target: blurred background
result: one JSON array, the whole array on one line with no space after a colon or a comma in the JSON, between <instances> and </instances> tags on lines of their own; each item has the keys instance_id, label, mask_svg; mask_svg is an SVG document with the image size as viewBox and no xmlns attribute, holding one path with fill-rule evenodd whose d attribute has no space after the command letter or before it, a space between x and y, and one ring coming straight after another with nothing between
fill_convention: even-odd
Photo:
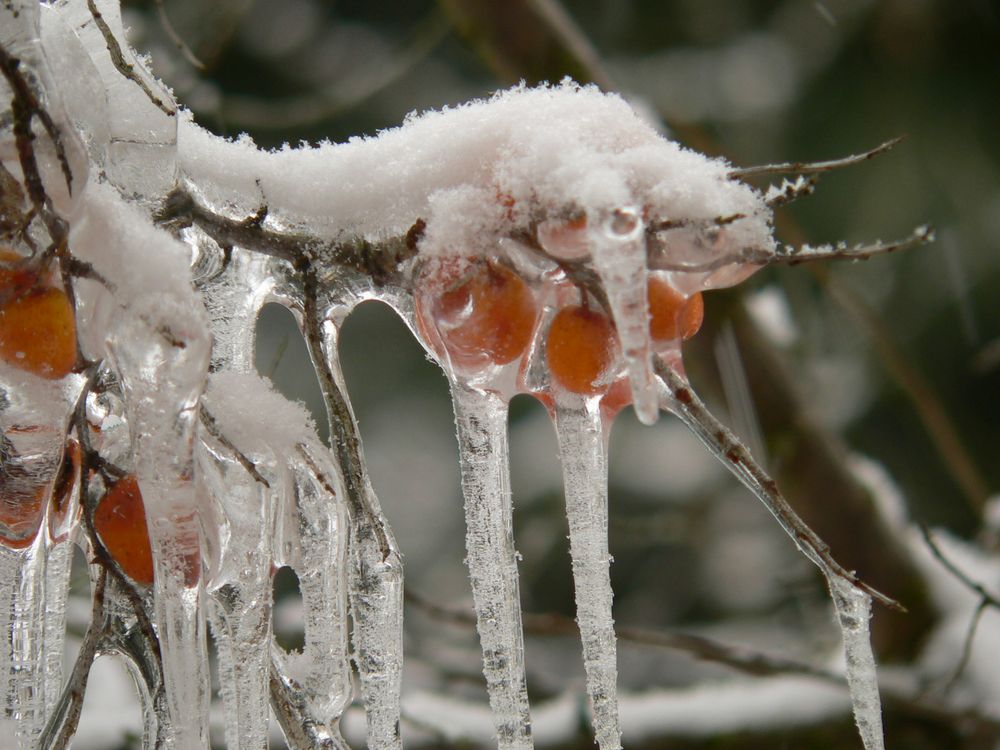
<instances>
[{"instance_id":1,"label":"blurred background","mask_svg":"<svg viewBox=\"0 0 1000 750\"><path fill-rule=\"evenodd\" d=\"M768 269L733 290L706 296L706 326L685 352L690 379L716 414L739 433L843 564L908 607L906 616L878 607L873 626L883 677L897 675L915 702L886 701L889 746L900 748L993 748L1000 739L1000 687L960 675L970 616L946 639L941 624L956 619L936 589L903 518L947 529L975 560L996 559L1000 504L989 499L1000 485L1000 8L993 0L513 0L398 0L378 3L355 0L167 0L124 3L133 46L152 55L153 68L204 126L222 135L251 134L261 147L374 134L418 110L454 105L516 83L573 78L620 92L670 137L739 166L843 157L904 134L906 140L882 158L822 177L816 194L778 211L777 237L789 243L894 239L927 222L939 231L934 244L862 263ZM839 639L822 581L758 503L669 416L650 429L625 412L615 425L611 448L610 537L622 691L632 696L623 714L626 747L719 748L860 748L842 689L806 684L797 703L777 658L835 666ZM488 745L491 731L463 559L464 529L453 421L445 379L390 310L372 302L351 314L342 337L342 359L376 490L405 554L408 590L405 743L431 746ZM541 406L521 396L511 410L512 479L524 609L528 616L527 660L540 746L590 747L579 642L570 629L574 601L554 433ZM288 312L269 307L261 319L257 365L291 398L306 401L322 419L319 391ZM669 640L675 633L690 633L771 659L776 674L739 668ZM301 638L293 580L278 575L276 627L286 646ZM128 719L90 746L129 748ZM972 722L919 707L938 701L972 710ZM356 711L344 723L354 747L363 743L363 726ZM998 627L995 607L980 617L979 628Z\"/></svg>"}]
</instances>

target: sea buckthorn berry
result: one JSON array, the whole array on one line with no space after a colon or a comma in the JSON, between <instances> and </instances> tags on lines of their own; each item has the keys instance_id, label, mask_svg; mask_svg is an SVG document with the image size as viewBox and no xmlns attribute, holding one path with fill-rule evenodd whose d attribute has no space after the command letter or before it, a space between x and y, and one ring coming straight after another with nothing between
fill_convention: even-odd
<instances>
[{"instance_id":1,"label":"sea buckthorn berry","mask_svg":"<svg viewBox=\"0 0 1000 750\"><path fill-rule=\"evenodd\" d=\"M71 372L75 364L77 355L76 334L74 310L66 294L59 288L35 289L4 304L0 309L0 358L9 365L47 379L59 379Z\"/></svg>"},{"instance_id":2,"label":"sea buckthorn berry","mask_svg":"<svg viewBox=\"0 0 1000 750\"><path fill-rule=\"evenodd\" d=\"M93 520L94 526L104 546L126 575L139 584L148 585L153 582L153 560L142 497L136 477L130 474L122 478L109 488L96 507Z\"/></svg>"},{"instance_id":3,"label":"sea buckthorn berry","mask_svg":"<svg viewBox=\"0 0 1000 750\"><path fill-rule=\"evenodd\" d=\"M467 273L459 276L438 295L426 294L419 296L417 302L418 320L425 331L432 327L437 331L451 360L457 364L469 367L490 363L500 365L509 363L520 357L530 344L537 316L537 306L532 292L524 280L507 267L491 261L476 262Z\"/></svg>"},{"instance_id":4,"label":"sea buckthorn berry","mask_svg":"<svg viewBox=\"0 0 1000 750\"><path fill-rule=\"evenodd\" d=\"M703 320L703 300L700 292L686 298L665 281L650 277L648 284L648 306L650 317L650 334L654 341L660 342L678 339L686 340L695 335L700 328Z\"/></svg>"},{"instance_id":5,"label":"sea buckthorn berry","mask_svg":"<svg viewBox=\"0 0 1000 750\"><path fill-rule=\"evenodd\" d=\"M567 390L584 395L594 395L607 389L607 384L601 382L617 358L616 335L613 325L607 316L597 309L584 306L572 306L561 309L553 319L546 343L546 358L550 374L556 383Z\"/></svg>"}]
</instances>

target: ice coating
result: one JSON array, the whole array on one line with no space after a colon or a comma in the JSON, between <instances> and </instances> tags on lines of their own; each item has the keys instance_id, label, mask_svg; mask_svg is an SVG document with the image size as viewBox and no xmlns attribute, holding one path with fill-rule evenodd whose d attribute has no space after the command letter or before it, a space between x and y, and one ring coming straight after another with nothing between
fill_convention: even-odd
<instances>
[{"instance_id":1,"label":"ice coating","mask_svg":"<svg viewBox=\"0 0 1000 750\"><path fill-rule=\"evenodd\" d=\"M395 750L401 747L400 723L403 656L403 572L401 555L390 527L382 513L366 472L356 420L349 402L337 353L338 328L333 319L334 300L328 300L330 316L319 322L319 300L306 297L307 304L300 324L308 345L311 359L318 372L330 421L335 454L341 466L350 513L348 581L353 631L354 659L360 678L368 729L367 744L374 750Z\"/></svg>"},{"instance_id":2,"label":"ice coating","mask_svg":"<svg viewBox=\"0 0 1000 750\"><path fill-rule=\"evenodd\" d=\"M847 677L855 719L865 750L884 750L885 746L877 672L870 636L871 597L839 578L828 577L828 583L839 623L843 642Z\"/></svg>"},{"instance_id":3,"label":"ice coating","mask_svg":"<svg viewBox=\"0 0 1000 750\"><path fill-rule=\"evenodd\" d=\"M826 578L836 610L846 657L846 674L856 721L866 750L881 750L884 746L879 688L870 637L871 597L853 574L843 570L829 555L828 549L779 494L775 484L753 460L746 448L711 415L683 377L675 372L661 368L661 406L677 415L685 424L746 488L768 508L805 556L817 566Z\"/></svg>"},{"instance_id":4,"label":"ice coating","mask_svg":"<svg viewBox=\"0 0 1000 750\"><path fill-rule=\"evenodd\" d=\"M531 748L532 744L524 660L519 589L512 526L512 501L509 477L507 441L507 403L497 394L473 390L459 383L452 383L452 393L457 427L467 528L466 547L478 631L483 653L483 665L499 748Z\"/></svg>"}]
</instances>

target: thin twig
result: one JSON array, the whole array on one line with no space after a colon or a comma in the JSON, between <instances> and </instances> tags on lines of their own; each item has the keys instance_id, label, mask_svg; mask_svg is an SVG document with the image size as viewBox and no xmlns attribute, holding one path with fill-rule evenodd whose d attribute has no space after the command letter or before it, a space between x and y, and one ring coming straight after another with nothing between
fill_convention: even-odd
<instances>
[{"instance_id":1,"label":"thin twig","mask_svg":"<svg viewBox=\"0 0 1000 750\"><path fill-rule=\"evenodd\" d=\"M981 513L989 493L987 485L962 439L961 435L933 387L893 341L892 337L876 313L864 300L822 268L816 268L812 271L827 288L835 300L871 338L875 350L891 378L907 397L956 485L960 488L970 507L977 515Z\"/></svg>"},{"instance_id":2,"label":"thin twig","mask_svg":"<svg viewBox=\"0 0 1000 750\"><path fill-rule=\"evenodd\" d=\"M889 151L905 139L905 135L891 139L872 149L862 153L828 161L814 162L791 162L756 166L732 170L727 174L731 178L741 178L766 174L813 174L826 172L860 163L874 158Z\"/></svg>"},{"instance_id":3,"label":"thin twig","mask_svg":"<svg viewBox=\"0 0 1000 750\"><path fill-rule=\"evenodd\" d=\"M637 645L683 652L697 659L721 665L743 674L756 677L774 677L784 675L799 675L816 679L840 687L845 687L844 674L803 662L726 643L693 634L651 630L615 625L616 634L621 641ZM957 728L973 726L991 736L1000 736L1000 720L976 711L956 711L939 703L921 700L892 685L881 685L880 691L887 706L910 716L938 721ZM523 626L526 633L543 637L577 637L580 630L572 619L555 613L523 613ZM469 610L446 607L407 591L405 600L437 620L470 629L475 627L475 614Z\"/></svg>"},{"instance_id":4,"label":"thin twig","mask_svg":"<svg viewBox=\"0 0 1000 750\"><path fill-rule=\"evenodd\" d=\"M725 466L743 483L749 487L767 507L798 546L828 576L836 576L890 608L905 611L901 604L860 580L854 573L843 568L832 556L828 546L796 513L781 494L775 481L762 469L739 439L711 413L685 379L657 357L653 367L663 383L664 406L676 414L713 452L726 458Z\"/></svg>"},{"instance_id":5,"label":"thin twig","mask_svg":"<svg viewBox=\"0 0 1000 750\"><path fill-rule=\"evenodd\" d=\"M963 643L960 658L948 680L942 685L941 694L947 694L958 681L965 670L971 656L972 645L983 613L990 604L984 597L979 602L971 617Z\"/></svg>"},{"instance_id":6,"label":"thin twig","mask_svg":"<svg viewBox=\"0 0 1000 750\"><path fill-rule=\"evenodd\" d=\"M105 40L106 46L112 63L122 76L138 85L149 100L153 104L167 115L173 117L176 113L176 107L171 103L165 102L153 92L136 70L134 66L125 59L125 55L119 42L93 0L87 0L88 8L97 26Z\"/></svg>"},{"instance_id":7,"label":"thin twig","mask_svg":"<svg viewBox=\"0 0 1000 750\"><path fill-rule=\"evenodd\" d=\"M250 475L257 482L270 489L270 485L266 478L260 474L254 462L235 446L221 430L216 420L202 402L199 409L200 421L210 435L229 451Z\"/></svg>"},{"instance_id":8,"label":"thin twig","mask_svg":"<svg viewBox=\"0 0 1000 750\"><path fill-rule=\"evenodd\" d=\"M947 558L932 537L930 530L926 525L921 523L919 527L924 540L934 557L954 576L968 588L976 593L989 606L1000 608L1000 598L989 591L980 583L974 580Z\"/></svg>"},{"instance_id":9,"label":"thin twig","mask_svg":"<svg viewBox=\"0 0 1000 750\"><path fill-rule=\"evenodd\" d=\"M200 71L205 71L206 67L179 35L172 24L166 12L163 0L155 0L158 16L162 27L167 35L175 45L185 59L194 67Z\"/></svg>"},{"instance_id":10,"label":"thin twig","mask_svg":"<svg viewBox=\"0 0 1000 750\"><path fill-rule=\"evenodd\" d=\"M90 673L99 646L106 631L107 625L104 611L107 576L108 570L100 566L93 592L91 621L84 636L73 668L58 704L39 739L39 747L51 750L66 750L75 734L79 723Z\"/></svg>"}]
</instances>

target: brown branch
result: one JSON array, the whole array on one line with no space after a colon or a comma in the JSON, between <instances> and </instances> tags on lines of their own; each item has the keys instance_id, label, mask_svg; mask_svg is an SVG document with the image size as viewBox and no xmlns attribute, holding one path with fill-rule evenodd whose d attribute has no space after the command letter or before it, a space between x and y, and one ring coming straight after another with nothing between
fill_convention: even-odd
<instances>
[{"instance_id":1,"label":"brown branch","mask_svg":"<svg viewBox=\"0 0 1000 750\"><path fill-rule=\"evenodd\" d=\"M729 644L699 635L638 628L616 625L615 630L620 641L640 646L684 652L694 658L726 667L743 674L756 677L775 677L785 675L798 675L812 678L846 689L845 676L839 673L804 662ZM991 736L1000 736L1000 720L974 710L954 710L938 702L926 701L890 685L881 685L880 690L887 707L917 718L935 720L957 728L967 728L971 725ZM578 625L570 618L554 613L523 613L523 626L525 633L542 637L578 637ZM408 590L405 595L407 601L436 620L465 628L475 628L475 616L471 611L444 606L430 601Z\"/></svg>"},{"instance_id":2,"label":"brown branch","mask_svg":"<svg viewBox=\"0 0 1000 750\"><path fill-rule=\"evenodd\" d=\"M256 481L269 489L271 487L267 479L260 474L255 463L236 447L220 429L216 420L202 403L199 408L200 421L211 436L232 453L238 462L250 475Z\"/></svg>"},{"instance_id":3,"label":"brown branch","mask_svg":"<svg viewBox=\"0 0 1000 750\"><path fill-rule=\"evenodd\" d=\"M49 719L39 739L39 747L51 750L65 750L69 745L78 727L91 669L99 647L107 628L107 622L104 611L105 599L105 592L108 570L104 567L100 567L94 587L91 620L83 639L72 671L57 705Z\"/></svg>"},{"instance_id":4,"label":"brown branch","mask_svg":"<svg viewBox=\"0 0 1000 750\"><path fill-rule=\"evenodd\" d=\"M813 273L827 287L834 299L870 337L876 352L890 376L910 402L953 480L960 489L970 507L977 515L981 514L989 493L986 482L964 444L959 432L933 387L893 341L892 337L873 309L860 297L821 268L813 268Z\"/></svg>"},{"instance_id":5,"label":"brown branch","mask_svg":"<svg viewBox=\"0 0 1000 750\"><path fill-rule=\"evenodd\" d=\"M138 85L152 104L172 118L176 113L176 107L165 102L153 93L148 85L136 71L135 67L126 60L122 47L95 4L94 0L87 0L88 8L100 32L104 38L109 55L113 65L122 76Z\"/></svg>"},{"instance_id":6,"label":"brown branch","mask_svg":"<svg viewBox=\"0 0 1000 750\"><path fill-rule=\"evenodd\" d=\"M779 491L776 483L757 463L739 439L711 413L685 379L657 357L654 368L670 395L672 401L668 405L703 442L716 454L725 457L727 468L745 484L750 486L804 553L818 565L826 575L835 575L890 608L905 611L901 604L860 580L854 573L845 569L832 557L828 545L799 517Z\"/></svg>"},{"instance_id":7,"label":"brown branch","mask_svg":"<svg viewBox=\"0 0 1000 750\"><path fill-rule=\"evenodd\" d=\"M864 162L874 158L889 151L905 139L905 135L891 139L872 149L862 153L828 161L814 162L793 162L764 165L731 170L727 175L731 178L742 178L766 174L781 174L785 173L800 174L816 174L830 171Z\"/></svg>"}]
</instances>

